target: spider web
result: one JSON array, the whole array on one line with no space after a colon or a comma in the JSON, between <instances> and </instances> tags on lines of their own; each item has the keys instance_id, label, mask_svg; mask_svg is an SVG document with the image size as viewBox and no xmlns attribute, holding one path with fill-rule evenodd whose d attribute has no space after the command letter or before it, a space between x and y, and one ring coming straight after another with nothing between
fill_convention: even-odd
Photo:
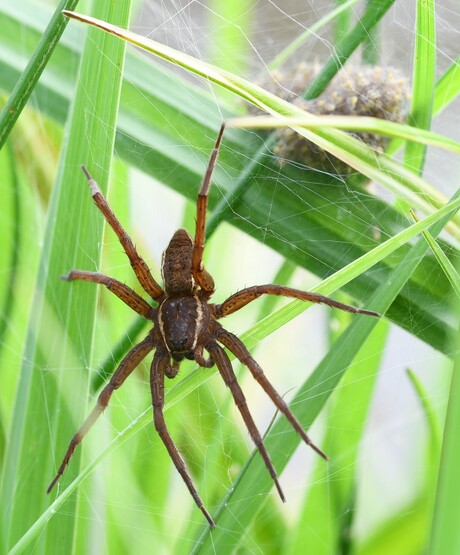
<instances>
[{"instance_id":1,"label":"spider web","mask_svg":"<svg viewBox=\"0 0 460 555\"><path fill-rule=\"evenodd\" d=\"M385 351L373 403L366 422L366 432L358 466L359 508L355 526L363 535L397 508L409 503L423 483L423 465L414 466L414 460L423 460L426 447L426 420L405 372L408 367L422 377L429 391L439 391L431 398L434 405L442 410L445 399L443 395L443 380L433 376L431 369L443 367L442 357L412 336L397 328L392 328ZM315 307L258 346L255 355L278 390L289 398L319 361L327 348L327 309ZM279 255L235 231L226 229L218 233L210 246L209 267L218 285L218 299L224 298L233 291L254 283L270 282L280 263ZM139 26L141 34L152 27L152 37L200 58L226 65L227 53L215 49L207 22L214 17L217 24L225 22L208 6L195 2L176 7L160 20L146 8L146 17L152 17L153 24ZM300 7L294 3L267 3L257 9L258 21L250 36L245 35L246 49L250 52L249 75L260 75L285 42L306 28L310 20L322 17L319 6ZM408 3L395 7L384 22L379 49L383 66L396 65L406 76L411 74L414 12ZM302 446L283 473L282 480L289 502L281 509L288 519L295 521L312 479L311 469L318 461ZM150 228L145 237L159 260L158 233L155 229L157 220L163 213L169 221L172 212L177 212L177 199L172 195L170 208L165 208L166 198L160 202L152 187L139 184L142 194L133 193L133 212L139 217L144 206L146 223ZM243 383L250 406L262 431L269 424L274 412L273 407L250 377L245 376ZM446 154L430 149L424 176L447 195L452 192L448 185L451 180L440 175L438 169ZM322 33L302 49L301 58L315 61L327 58L332 52L332 37ZM248 307L234 322L224 322L233 331L244 330L257 314L257 307ZM448 21L449 6L441 6L439 18L444 37L450 34L456 38L455 28ZM448 41L439 48L440 67L455 58L455 49ZM220 407L224 393L215 391L219 386L214 378L208 394L215 399L215 415L223 419ZM298 270L294 285L308 289L317 279ZM351 202L360 204L371 219L367 195L352 193ZM434 130L453 136L459 131L449 130L439 119ZM323 421L312 432L313 437L320 437L328 423ZM162 246L178 224L171 221ZM237 425L247 435L236 411L231 410ZM246 544L248 551L260 551L254 544ZM223 472L225 484L229 485L228 472ZM151 202L145 202L147 190L151 193ZM240 432L233 432L237 441L241 441ZM238 52L232 52L231 60L238 59ZM162 232L168 227L165 221L160 225ZM444 165L453 168L451 157ZM152 206L159 208L152 219ZM223 448L228 449L226 442L222 439ZM220 262L224 251L225 263ZM299 205L299 212L306 207ZM378 228L379 222L371 221Z\"/></svg>"},{"instance_id":2,"label":"spider web","mask_svg":"<svg viewBox=\"0 0 460 555\"><path fill-rule=\"evenodd\" d=\"M354 524L355 533L362 538L419 496L424 483L427 445L426 419L405 370L410 367L424 383L435 409L441 416L446 402L445 384L448 362L437 352L398 327L392 326L387 340L359 454L356 482L358 499ZM129 545L158 545L158 552L191 551L196 534L194 527L201 517L150 425L109 458L82 488L82 508L76 519L87 521L86 530L94 552L115 552L116 538L120 538L119 552L129 552ZM329 3L286 1L257 3L251 31L243 32L245 13L229 26L238 36L236 51L220 50L217 38L228 23L215 5L195 1L164 3L145 1L132 23L132 30L200 58L253 77L265 74L269 62L291 40L332 9ZM215 376L165 414L173 436L192 471L198 489L206 505L210 495L221 496L229 489L253 447L240 417L219 377ZM110 199L155 273L159 277L161 254L174 230L186 223L191 228L193 210L185 204L182 196L147 176L148 159L136 169L130 168L129 214L124 204L122 186L114 179ZM256 346L254 355L277 390L289 400L324 355L328 347L330 328L338 324L325 307L314 307ZM229 224L221 225L206 250L207 266L217 283L216 303L245 286L271 282L284 257L270 248L269 234L276 201L274 196L261 229L267 234L267 240L257 241ZM110 408L85 439L85 458L90 461L107 441L131 422L149 405L148 364L144 364L112 399ZM281 520L295 526L315 479L316 456L302 444L280 477L288 502L283 506L273 493L261 513L262 526L282 527ZM398 3L383 20L378 49L383 67L396 66L404 75L411 75L415 15L412 2ZM95 340L96 350L92 366L96 371L132 319L131 312L101 291L101 314ZM439 76L458 55L459 15L452 2L444 0L437 5ZM452 192L453 177L458 175L459 161L450 154L429 148L424 175L428 181L449 196ZM275 413L273 405L247 372L237 369L250 407L260 430L266 431ZM103 271L134 286L133 278L113 235L106 233ZM303 45L298 58L320 64L332 54L334 41L328 26ZM224 322L226 328L238 334L249 328L259 317L261 307L255 303ZM458 102L434 121L434 131L458 139ZM372 193L349 188L350 203L359 205L377 231L385 231L372 213ZM205 109L223 119L228 101L210 83L198 82L213 100ZM276 546L269 550L257 542L263 535L252 533L243 542L243 553L277 552ZM298 268L290 285L309 290L320 279ZM331 429L324 414L309 433L320 446L322 437ZM180 146L191 149L190 156L202 165L204 153L184 137ZM135 99L140 112L157 109L139 94ZM333 506L334 474L323 479L331 490L329 502ZM299 197L298 214L314 210ZM257 208L255 204L243 206L246 214ZM227 191L216 185L217 195L222 198ZM391 195L379 189L378 193L393 203ZM192 365L183 365L181 376L191 371ZM41 441L48 441L48 422ZM15 357L21 356L20 346L15 346ZM317 175L332 170L320 168Z\"/></svg>"}]
</instances>

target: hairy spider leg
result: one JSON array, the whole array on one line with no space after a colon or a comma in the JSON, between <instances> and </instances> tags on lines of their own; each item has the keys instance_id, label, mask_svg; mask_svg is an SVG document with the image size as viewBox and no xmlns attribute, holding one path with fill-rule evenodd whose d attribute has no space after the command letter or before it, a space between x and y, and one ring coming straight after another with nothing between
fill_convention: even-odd
<instances>
[{"instance_id":1,"label":"hairy spider leg","mask_svg":"<svg viewBox=\"0 0 460 555\"><path fill-rule=\"evenodd\" d=\"M146 263L139 255L136 248L131 239L124 229L111 209L96 182L91 176L85 166L81 167L87 179L93 200L117 236L120 242L143 289L155 300L159 300L164 294L163 290L152 276Z\"/></svg>"},{"instance_id":2,"label":"hairy spider leg","mask_svg":"<svg viewBox=\"0 0 460 555\"><path fill-rule=\"evenodd\" d=\"M66 453L55 477L47 489L47 494L51 491L63 473L72 456L77 445L81 442L83 438L107 406L114 391L118 389L145 357L154 348L154 343L151 332L145 339L132 348L122 361L108 383L103 389L98 397L96 405L90 414L72 438Z\"/></svg>"},{"instance_id":3,"label":"hairy spider leg","mask_svg":"<svg viewBox=\"0 0 460 555\"><path fill-rule=\"evenodd\" d=\"M66 275L61 277L62 280L67 281L79 280L88 281L104 285L110 291L137 313L145 318L150 319L152 312L152 307L141 297L127 285L111 277L98 272L94 272L81 270L72 270Z\"/></svg>"},{"instance_id":4,"label":"hairy spider leg","mask_svg":"<svg viewBox=\"0 0 460 555\"><path fill-rule=\"evenodd\" d=\"M248 287L228 297L223 303L214 305L213 313L215 318L221 318L239 310L262 295L266 294L278 296L284 296L314 303L322 303L334 308L337 308L351 313L368 315L380 318L380 314L376 312L351 306L322 295L310 292L303 291L280 285L268 284Z\"/></svg>"},{"instance_id":5,"label":"hairy spider leg","mask_svg":"<svg viewBox=\"0 0 460 555\"><path fill-rule=\"evenodd\" d=\"M192 258L192 271L196 282L210 298L215 288L213 279L203 266L203 257L205 238L206 215L208 196L214 170L225 128L225 121L221 127L208 163L206 171L197 199L197 205L196 226L195 235Z\"/></svg>"},{"instance_id":6,"label":"hairy spider leg","mask_svg":"<svg viewBox=\"0 0 460 555\"><path fill-rule=\"evenodd\" d=\"M268 452L265 447L262 437L249 411L244 393L238 383L229 358L223 348L215 342L210 342L206 347L217 367L226 385L230 390L236 405L242 416L250 435L265 463L267 469L274 482L282 501L285 502L285 497L278 480L277 474Z\"/></svg>"},{"instance_id":7,"label":"hairy spider leg","mask_svg":"<svg viewBox=\"0 0 460 555\"><path fill-rule=\"evenodd\" d=\"M150 381L151 389L155 428L166 448L177 470L184 481L196 504L207 520L212 528L216 526L210 514L205 507L195 487L186 467L185 463L176 446L167 428L163 412L164 400L164 384L165 368L169 366L169 362L170 356L168 352L157 349L154 356L151 367Z\"/></svg>"},{"instance_id":8,"label":"hairy spider leg","mask_svg":"<svg viewBox=\"0 0 460 555\"><path fill-rule=\"evenodd\" d=\"M326 460L328 460L327 455L313 443L304 430L301 424L294 415L284 400L272 385L259 365L251 355L242 341L236 336L219 325L219 329L215 332L219 342L220 342L232 352L240 362L248 368L255 379L261 386L270 398L277 408L287 419L306 444L310 446L313 450Z\"/></svg>"}]
</instances>

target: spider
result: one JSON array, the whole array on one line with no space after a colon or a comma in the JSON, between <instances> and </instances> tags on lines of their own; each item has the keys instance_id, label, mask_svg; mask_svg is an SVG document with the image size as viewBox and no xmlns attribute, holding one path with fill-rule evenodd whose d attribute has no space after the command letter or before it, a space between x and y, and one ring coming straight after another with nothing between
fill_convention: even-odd
<instances>
[{"instance_id":1,"label":"spider","mask_svg":"<svg viewBox=\"0 0 460 555\"><path fill-rule=\"evenodd\" d=\"M220 319L239 310L264 294L295 298L310 302L321 303L353 313L380 316L375 312L353 307L318 294L272 284L248 287L232 295L220 304L208 303L215 290L213 279L203 266L203 258L207 201L213 172L225 127L224 121L217 137L198 196L195 236L193 240L186 230L180 229L175 232L163 255L162 267L163 289L153 277L145 261L139 255L132 241L112 211L97 184L83 165L82 169L88 182L93 200L118 237L141 286L154 302L153 307L133 290L122 282L101 273L74 269L61 278L66 281L81 280L102 284L136 312L152 322L153 326L145 338L128 352L100 394L93 410L72 438L61 464L47 491L49 493L62 475L77 446L107 406L112 395L151 351L155 350L150 369L150 380L154 425L174 464L189 490L196 504L205 516L211 527L215 527L215 523L202 501L189 474L186 465L167 428L163 413L165 376L171 380L177 375L181 361L185 359L194 360L199 366L209 368L215 364L231 394L237 407L275 485L281 499L285 499L273 464L247 405L246 399L237 380L224 346L243 364L247 366L253 376L269 396L278 410L285 416L306 444L327 460L327 456L312 442L286 403L271 384L258 364L238 337L221 326Z\"/></svg>"}]
</instances>

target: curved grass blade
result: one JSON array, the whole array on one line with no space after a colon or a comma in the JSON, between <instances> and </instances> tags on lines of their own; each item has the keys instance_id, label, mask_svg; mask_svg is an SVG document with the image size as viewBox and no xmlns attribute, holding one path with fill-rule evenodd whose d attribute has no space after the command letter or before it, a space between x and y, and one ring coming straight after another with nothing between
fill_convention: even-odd
<instances>
[{"instance_id":1,"label":"curved grass blade","mask_svg":"<svg viewBox=\"0 0 460 555\"><path fill-rule=\"evenodd\" d=\"M453 264L448 258L438 243L428 231L424 231L423 235L435 256L441 268L451 284L456 294L460 299L460 277ZM414 212L410 210L411 215L416 222L418 218Z\"/></svg>"},{"instance_id":2,"label":"curved grass blade","mask_svg":"<svg viewBox=\"0 0 460 555\"><path fill-rule=\"evenodd\" d=\"M437 53L436 36L435 2L431 0L417 0L417 8L414 59L414 64L411 105L408 122L415 127L422 129L429 129L431 124L435 84L436 60ZM404 159L405 164L417 173L422 173L425 159L426 148L418 144L408 143L406 147Z\"/></svg>"},{"instance_id":3,"label":"curved grass blade","mask_svg":"<svg viewBox=\"0 0 460 555\"><path fill-rule=\"evenodd\" d=\"M269 129L298 126L309 129L326 128L334 128L343 130L375 133L394 138L400 138L426 145L430 145L460 153L460 143L454 140L439 134L412 126L372 117L346 116L315 116L305 117L294 117L276 118L269 116L238 117L228 120L227 125L231 127L250 129Z\"/></svg>"},{"instance_id":4,"label":"curved grass blade","mask_svg":"<svg viewBox=\"0 0 460 555\"><path fill-rule=\"evenodd\" d=\"M1 508L4 545L2 551L6 552L45 510L51 500L45 493L47 484L55 471L56 465L69 440L68 430L74 428L81 419L86 408L82 400L87 398L88 376L84 369L89 366L97 292L85 290L84 297L75 287L71 292L58 277L72 267L91 267L99 258L97 237L102 234L102 219L94 219L94 211L84 179L79 169L82 162L89 164L104 190L107 184L114 139L125 46L111 38L90 32L88 36L81 63L75 100L69 122L68 135L52 197L32 312L17 395L1 487ZM36 549L48 553L71 553L76 515L76 498L69 499L65 510L57 515L53 526L42 533ZM95 8L97 15L127 25L130 3L125 0L115 4L98 1ZM70 470L68 479L78 470L76 464Z\"/></svg>"},{"instance_id":5,"label":"curved grass blade","mask_svg":"<svg viewBox=\"0 0 460 555\"><path fill-rule=\"evenodd\" d=\"M308 130L294 126L295 131L366 176L404 198L411 205L431 214L433 207L440 208L446 199L438 191L427 182L395 161L384 155L379 155L351 136L339 130L325 129ZM275 116L304 116L308 117L308 113L236 75L149 39L92 17L65 11L65 15L114 35L199 76L218 84L243 98L257 107ZM383 0L376 0L369 5L382 4ZM210 221L207 229L211 227Z\"/></svg>"}]
</instances>

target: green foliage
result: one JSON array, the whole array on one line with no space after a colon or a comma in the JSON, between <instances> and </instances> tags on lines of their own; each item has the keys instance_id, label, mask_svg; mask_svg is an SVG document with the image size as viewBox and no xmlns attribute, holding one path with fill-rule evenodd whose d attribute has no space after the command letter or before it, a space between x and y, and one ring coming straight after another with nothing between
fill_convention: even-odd
<instances>
[{"instance_id":1,"label":"green foliage","mask_svg":"<svg viewBox=\"0 0 460 555\"><path fill-rule=\"evenodd\" d=\"M68 124L68 139L62 152L58 175L53 190L29 325L11 427L11 434L5 458L1 490L3 551L18 543L49 503L46 493L46 482L55 470L55 457L45 442L37 441L46 422L49 429L49 437L58 451L63 452L68 441L68 429L76 426L85 413L85 404L80 401L87 396L88 366L94 329L97 292L93 290L83 298L68 293L59 278L66 268L87 266L99 258L96 237L102 235L102 222L92 218L83 179L78 169L81 161L96 155L99 165L94 174L106 190L114 140L124 46L110 37L94 36L92 31L82 57L77 88ZM66 511L59 513L34 547L37 552L51 553L54 549L68 553L73 543L76 497L67 501ZM114 9L99 5L94 10L102 16L127 25L130 10L129 1ZM75 237L80 237L79 250L68 249ZM100 86L112 88L113 93L109 102ZM76 463L68 472L67 480L79 470ZM65 370L55 373L56 367ZM55 39L49 36L49 44Z\"/></svg>"},{"instance_id":2,"label":"green foliage","mask_svg":"<svg viewBox=\"0 0 460 555\"><path fill-rule=\"evenodd\" d=\"M457 355L453 371L451 388L447 413L440 467L440 471L433 523L428 553L433 555L442 553L453 554L457 552L460 546L460 538L457 520L455 516L458 512L460 484L457 471L460 460L460 451L457 440L460 421L459 407L460 383L459 377L460 359L457 349ZM457 336L457 348L459 339Z\"/></svg>"},{"instance_id":3,"label":"green foliage","mask_svg":"<svg viewBox=\"0 0 460 555\"><path fill-rule=\"evenodd\" d=\"M331 296L341 287L359 304L385 313L385 322L363 317L349 318L326 353L314 344L315 363L292 362L289 353L305 345L278 346L285 354L278 370L268 354L267 376L279 379L281 394L286 392L289 370L296 371L290 405L307 430L320 415L326 436L311 432L332 459L326 464L315 459L311 478L295 476L299 510L295 514L270 494L273 485L257 453L253 452L232 401L212 369L195 368L185 363L167 393L165 410L172 433L218 526L213 532L207 528L152 427L146 364L141 365L94 428L51 496L44 494L72 435L94 401L92 396L141 333L144 326L117 300L86 283L64 284L58 277L71 268L99 269L137 286L113 233L103 234L102 217L94 207L79 167L84 162L105 192L112 174L109 202L132 235L137 235L130 208L131 167L157 180L148 184L161 192L160 182L193 201L220 123L242 111L241 97L275 116L305 117L305 113L241 77L256 16L253 4L236 0L217 5L212 22L216 50L207 57L215 66L147 39L131 35L129 40L220 87L207 90L165 66L128 49L124 68L124 42L99 30L71 22L63 35L64 18L23 0L0 6L0 86L6 101L0 136L9 138L0 155L2 197L0 299L0 461L2 465L0 551L7 553L86 553L102 546L113 555L133 552L196 553L301 553L308 547L315 553L421 553L427 543L438 467L439 448L426 448L422 463L430 467L408 503L387 512L379 527L363 535L358 526L362 513L362 451L391 321L449 358L458 317L450 299L458 278L455 267L459 199L448 202L421 174L426 146L406 146L405 167L389 156L376 153L342 131L323 126L302 128L298 119L289 123L309 140L334 154L362 174L345 176L288 162L281 166L271 150L277 135L227 128L212 189L208 236L207 267L220 278L218 296L234 290L235 276L247 284L240 264L241 230L285 258L274 281L292 281L295 267L307 269L321 281L311 289ZM460 93L458 62L452 64L433 92L436 55L433 5L419 2L411 123L425 132L376 122L350 122L356 128L397 134L392 149L414 138L458 150L455 141L429 132L432 113L439 114ZM366 4L360 22L350 24L357 3L350 1L324 15L318 23L285 48L284 59L340 15L337 48L305 95L316 95L364 41L377 36L375 26L391 6L393 0L372 0ZM308 305L297 301L278 308L269 298L242 319L242 338L253 353L258 345L271 347L265 338L295 324ZM292 463L299 439L282 418L275 420L266 433L266 445L279 472ZM444 516L455 503L445 485L455 478L455 414L452 408L437 506ZM93 16L124 28L129 27L130 1L94 2ZM456 542L455 522L435 515L432 552ZM433 440L438 420L416 376L412 376ZM364 187L363 174L397 197L397 203ZM400 205L418 208L425 216L414 225ZM264 396L260 389L250 389L249 407ZM251 377L239 372L244 387L251 388ZM435 253L431 254L421 232L425 231ZM18 117L21 107L28 98L31 106ZM234 249L235 273L227 261ZM151 266L159 276L158 259ZM447 232L435 241L443 226Z\"/></svg>"}]
</instances>

